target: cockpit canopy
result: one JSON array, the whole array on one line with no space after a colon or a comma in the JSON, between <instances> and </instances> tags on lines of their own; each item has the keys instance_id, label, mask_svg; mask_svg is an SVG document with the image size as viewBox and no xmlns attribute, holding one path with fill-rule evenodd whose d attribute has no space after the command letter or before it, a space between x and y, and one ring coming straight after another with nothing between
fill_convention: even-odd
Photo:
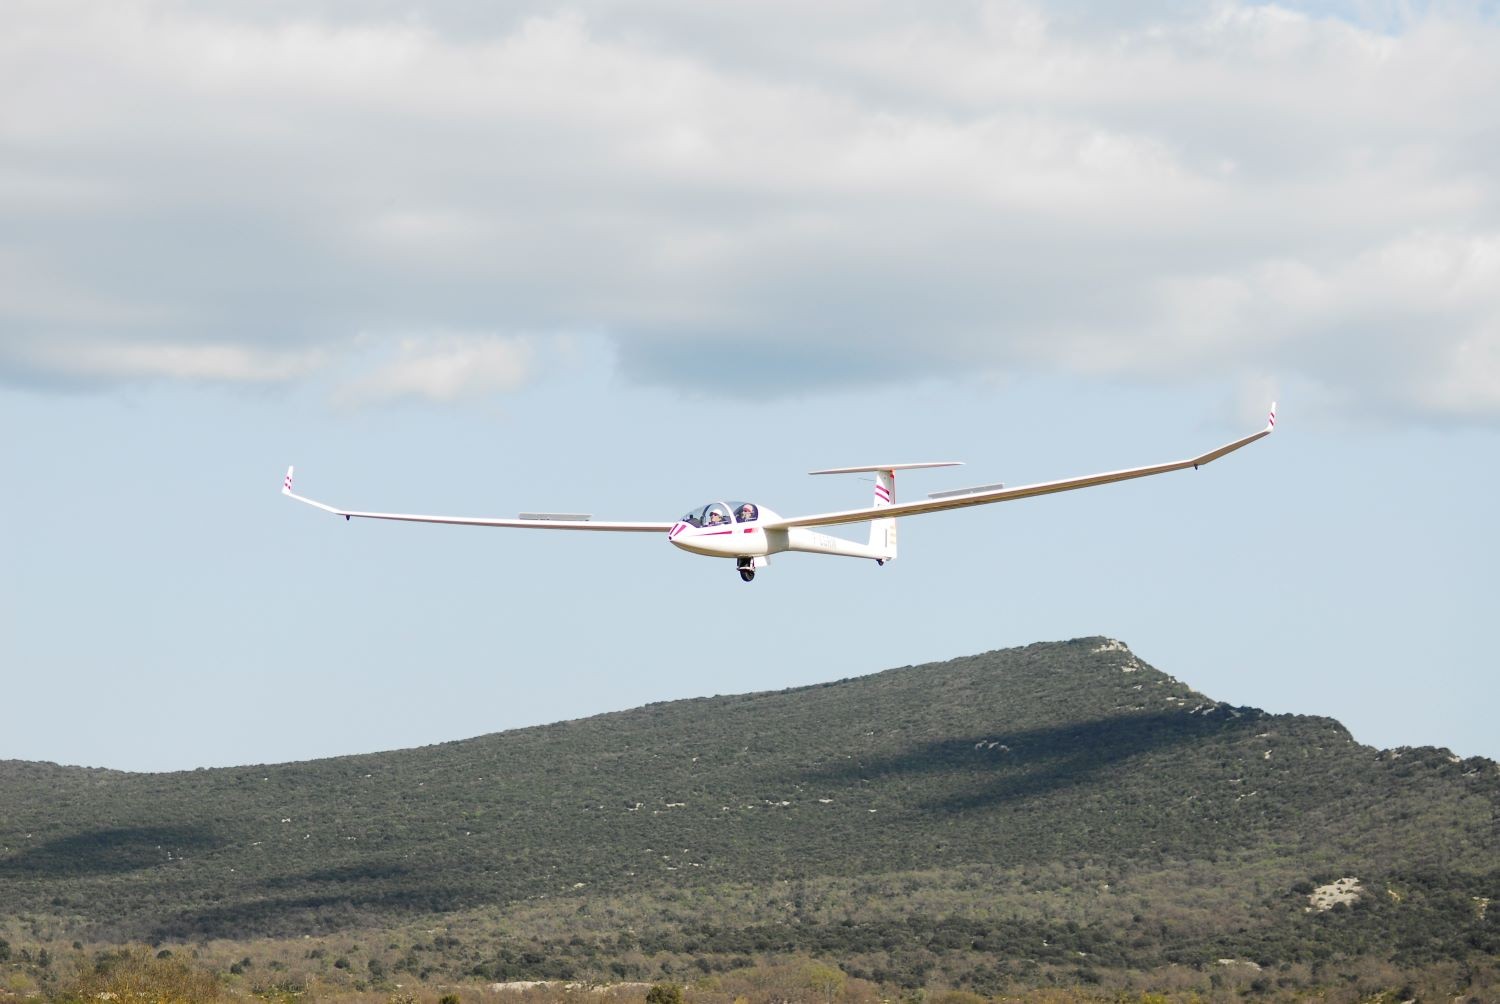
<instances>
[{"instance_id":1,"label":"cockpit canopy","mask_svg":"<svg viewBox=\"0 0 1500 1004\"><path fill-rule=\"evenodd\" d=\"M693 527L728 525L732 523L749 523L758 520L760 516L759 506L753 503L738 501L718 501L691 510L683 516L681 521Z\"/></svg>"}]
</instances>

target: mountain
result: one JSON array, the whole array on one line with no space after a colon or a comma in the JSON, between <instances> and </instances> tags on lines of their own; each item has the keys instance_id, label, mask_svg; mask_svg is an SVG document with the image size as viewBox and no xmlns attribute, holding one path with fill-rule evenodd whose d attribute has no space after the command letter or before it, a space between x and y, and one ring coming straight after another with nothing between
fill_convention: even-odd
<instances>
[{"instance_id":1,"label":"mountain","mask_svg":"<svg viewBox=\"0 0 1500 1004\"><path fill-rule=\"evenodd\" d=\"M1500 767L1431 748L1379 751L1356 743L1337 721L1224 705L1144 663L1118 641L1090 638L1018 648L792 690L681 701L417 749L266 766L148 775L12 761L0 763L0 917L39 916L86 940L292 937L445 922L472 935L428 944L436 966L503 979L537 975L658 976L679 964L712 971L769 951L836 956L867 977L916 985L934 971L980 989L1051 967L1081 974L1233 960L1248 967L1314 967L1336 958L1369 958L1409 967L1496 959L1500 938L1489 900L1500 896Z\"/></svg>"}]
</instances>

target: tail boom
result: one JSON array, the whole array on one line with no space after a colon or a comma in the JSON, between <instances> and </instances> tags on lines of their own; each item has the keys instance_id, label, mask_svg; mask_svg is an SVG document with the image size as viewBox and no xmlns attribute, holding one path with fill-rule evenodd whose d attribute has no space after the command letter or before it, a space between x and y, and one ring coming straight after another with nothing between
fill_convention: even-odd
<instances>
[{"instance_id":1,"label":"tail boom","mask_svg":"<svg viewBox=\"0 0 1500 1004\"><path fill-rule=\"evenodd\" d=\"M783 550L825 554L870 559L883 562L895 556L883 548L831 535L815 529L795 527L784 531L786 538Z\"/></svg>"}]
</instances>

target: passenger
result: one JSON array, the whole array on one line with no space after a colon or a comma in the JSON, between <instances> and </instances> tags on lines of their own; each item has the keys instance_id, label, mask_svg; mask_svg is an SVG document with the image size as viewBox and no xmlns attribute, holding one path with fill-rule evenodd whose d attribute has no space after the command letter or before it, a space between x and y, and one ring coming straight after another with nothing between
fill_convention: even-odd
<instances>
[{"instance_id":1,"label":"passenger","mask_svg":"<svg viewBox=\"0 0 1500 1004\"><path fill-rule=\"evenodd\" d=\"M755 506L747 502L743 504L739 511L739 518L741 522L749 522L755 520L758 514Z\"/></svg>"}]
</instances>

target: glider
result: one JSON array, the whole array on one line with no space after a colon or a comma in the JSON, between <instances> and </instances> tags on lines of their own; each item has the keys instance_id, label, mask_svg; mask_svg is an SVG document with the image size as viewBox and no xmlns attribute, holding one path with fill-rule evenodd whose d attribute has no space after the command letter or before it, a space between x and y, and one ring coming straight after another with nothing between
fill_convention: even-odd
<instances>
[{"instance_id":1,"label":"glider","mask_svg":"<svg viewBox=\"0 0 1500 1004\"><path fill-rule=\"evenodd\" d=\"M740 578L749 583L774 553L798 551L872 559L880 565L897 557L897 518L990 504L1090 487L1202 466L1271 434L1275 425L1275 403L1262 430L1189 459L1009 488L999 483L933 493L922 501L896 502L895 481L897 471L959 466L960 462L891 463L811 471L813 475L874 473L874 496L869 506L806 516L784 517L757 503L741 501L715 501L693 508L676 521L644 522L594 521L590 515L571 513L521 513L517 518L488 518L359 511L339 508L293 493L293 467L288 468L281 492L291 498L337 516L470 526L664 534L675 547L700 555L735 559ZM822 528L862 522L870 523L867 543L826 534Z\"/></svg>"}]
</instances>

